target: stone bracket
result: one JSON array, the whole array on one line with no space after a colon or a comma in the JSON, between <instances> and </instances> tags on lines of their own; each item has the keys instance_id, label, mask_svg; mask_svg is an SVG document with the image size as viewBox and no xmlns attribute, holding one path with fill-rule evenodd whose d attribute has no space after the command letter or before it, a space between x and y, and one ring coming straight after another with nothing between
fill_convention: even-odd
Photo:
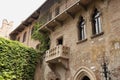
<instances>
[{"instance_id":1,"label":"stone bracket","mask_svg":"<svg viewBox=\"0 0 120 80\"><path fill-rule=\"evenodd\" d=\"M74 16L71 12L66 11L65 13L70 16L70 17L74 19L75 18L75 14Z\"/></svg>"},{"instance_id":2,"label":"stone bracket","mask_svg":"<svg viewBox=\"0 0 120 80\"><path fill-rule=\"evenodd\" d=\"M69 69L68 59L58 59L56 63L48 63L48 65L50 68L50 69L54 71L56 65L59 64L65 69L67 69L65 70Z\"/></svg>"},{"instance_id":3,"label":"stone bracket","mask_svg":"<svg viewBox=\"0 0 120 80\"><path fill-rule=\"evenodd\" d=\"M86 12L87 10L87 4L86 6L83 4L79 2L79 3L76 4L78 5L84 9Z\"/></svg>"},{"instance_id":4,"label":"stone bracket","mask_svg":"<svg viewBox=\"0 0 120 80\"><path fill-rule=\"evenodd\" d=\"M67 69L65 70L69 69L68 59L58 59L58 61L61 65L62 67L63 65L63 68Z\"/></svg>"},{"instance_id":5,"label":"stone bracket","mask_svg":"<svg viewBox=\"0 0 120 80\"><path fill-rule=\"evenodd\" d=\"M58 25L62 26L63 24L63 22L56 19L53 21L56 22Z\"/></svg>"},{"instance_id":6,"label":"stone bracket","mask_svg":"<svg viewBox=\"0 0 120 80\"><path fill-rule=\"evenodd\" d=\"M55 30L51 28L50 28L47 26L44 27L49 31L52 32Z\"/></svg>"}]
</instances>

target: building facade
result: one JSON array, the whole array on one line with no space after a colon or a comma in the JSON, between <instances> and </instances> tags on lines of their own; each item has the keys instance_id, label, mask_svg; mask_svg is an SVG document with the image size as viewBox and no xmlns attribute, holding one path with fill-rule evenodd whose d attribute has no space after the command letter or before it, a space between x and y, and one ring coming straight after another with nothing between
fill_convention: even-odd
<instances>
[{"instance_id":1,"label":"building facade","mask_svg":"<svg viewBox=\"0 0 120 80\"><path fill-rule=\"evenodd\" d=\"M50 41L50 49L46 51L45 56L44 56L42 65L39 64L36 69L36 71L35 80L119 80L120 78L120 58L119 60L120 54L120 25L119 27L120 21L120 9L119 4L120 6L119 0L48 0L39 8L24 22L20 25L23 25L29 22L32 22L28 24L31 25L35 24L34 23L33 16L37 16L38 18L34 21L42 23L42 25L39 29L40 32L49 33ZM15 34L17 38L25 29L25 28L20 31L18 31L22 28L20 28L15 30L14 31L11 35ZM28 28L30 27L25 27ZM17 31L19 32L14 32ZM29 33L28 36L30 35Z\"/></svg>"},{"instance_id":2,"label":"building facade","mask_svg":"<svg viewBox=\"0 0 120 80\"><path fill-rule=\"evenodd\" d=\"M39 46L39 41L32 39L31 36L33 32L34 22L35 24L37 17L38 19L38 14L34 13L32 14L35 16L30 15L32 16L30 16L24 21L14 30L8 35L10 35L10 39L19 41L20 42L26 45L27 46L35 48L33 49L37 48L38 44Z\"/></svg>"}]
</instances>

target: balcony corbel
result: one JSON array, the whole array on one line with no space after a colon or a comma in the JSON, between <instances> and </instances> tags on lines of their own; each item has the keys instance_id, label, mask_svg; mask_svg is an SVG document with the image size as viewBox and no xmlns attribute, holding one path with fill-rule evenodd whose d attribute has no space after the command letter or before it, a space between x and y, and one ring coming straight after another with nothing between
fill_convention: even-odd
<instances>
[{"instance_id":1,"label":"balcony corbel","mask_svg":"<svg viewBox=\"0 0 120 80\"><path fill-rule=\"evenodd\" d=\"M87 6L86 6L83 4L79 2L76 4L81 7L86 11L87 11Z\"/></svg>"},{"instance_id":2,"label":"balcony corbel","mask_svg":"<svg viewBox=\"0 0 120 80\"><path fill-rule=\"evenodd\" d=\"M66 11L65 13L73 19L75 18L75 14L74 16L71 12Z\"/></svg>"},{"instance_id":3,"label":"balcony corbel","mask_svg":"<svg viewBox=\"0 0 120 80\"><path fill-rule=\"evenodd\" d=\"M56 19L53 21L56 22L58 25L62 26L63 24L63 22Z\"/></svg>"},{"instance_id":4,"label":"balcony corbel","mask_svg":"<svg viewBox=\"0 0 120 80\"><path fill-rule=\"evenodd\" d=\"M48 63L48 65L50 68L50 69L54 70L56 64L60 64L63 68L67 70L68 69L69 69L68 63L68 59L60 59L59 58L58 63Z\"/></svg>"},{"instance_id":5,"label":"balcony corbel","mask_svg":"<svg viewBox=\"0 0 120 80\"><path fill-rule=\"evenodd\" d=\"M33 17L32 15L31 18L35 20L38 19L39 16Z\"/></svg>"},{"instance_id":6,"label":"balcony corbel","mask_svg":"<svg viewBox=\"0 0 120 80\"><path fill-rule=\"evenodd\" d=\"M54 63L47 63L49 67L53 72L55 68L55 66L57 64Z\"/></svg>"},{"instance_id":7,"label":"balcony corbel","mask_svg":"<svg viewBox=\"0 0 120 80\"><path fill-rule=\"evenodd\" d=\"M49 26L45 26L45 30L46 29L51 32L53 32L55 30L52 28L47 27Z\"/></svg>"},{"instance_id":8,"label":"balcony corbel","mask_svg":"<svg viewBox=\"0 0 120 80\"><path fill-rule=\"evenodd\" d=\"M45 60L48 64L48 65L52 70L53 66L53 65L57 65L57 64L61 65L64 69L69 69L69 64L68 66L69 62L69 58L70 48L62 45L59 45L51 49L46 51Z\"/></svg>"},{"instance_id":9,"label":"balcony corbel","mask_svg":"<svg viewBox=\"0 0 120 80\"><path fill-rule=\"evenodd\" d=\"M68 59L59 59L58 62L62 65L64 69L69 69L68 64Z\"/></svg>"}]
</instances>

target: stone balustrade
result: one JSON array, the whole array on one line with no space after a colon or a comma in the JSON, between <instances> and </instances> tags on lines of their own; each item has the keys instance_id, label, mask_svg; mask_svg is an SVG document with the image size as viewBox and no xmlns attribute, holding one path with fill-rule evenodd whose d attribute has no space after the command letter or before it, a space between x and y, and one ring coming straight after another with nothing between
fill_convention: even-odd
<instances>
[{"instance_id":1,"label":"stone balustrade","mask_svg":"<svg viewBox=\"0 0 120 80\"><path fill-rule=\"evenodd\" d=\"M70 48L62 45L59 45L55 47L46 51L45 60L47 62L55 62L57 60L62 58L63 59L68 59L69 57Z\"/></svg>"}]
</instances>

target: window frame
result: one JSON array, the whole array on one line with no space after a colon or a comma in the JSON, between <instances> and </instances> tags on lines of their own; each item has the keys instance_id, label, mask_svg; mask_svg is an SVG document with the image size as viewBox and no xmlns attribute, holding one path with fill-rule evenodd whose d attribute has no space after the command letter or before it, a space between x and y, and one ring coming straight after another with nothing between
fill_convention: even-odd
<instances>
[{"instance_id":1,"label":"window frame","mask_svg":"<svg viewBox=\"0 0 120 80\"><path fill-rule=\"evenodd\" d=\"M86 38L86 24L85 20L81 15L79 19L78 26L77 25L78 29L78 39L79 41L87 39Z\"/></svg>"},{"instance_id":2,"label":"window frame","mask_svg":"<svg viewBox=\"0 0 120 80\"><path fill-rule=\"evenodd\" d=\"M92 35L97 35L101 33L102 33L102 25L101 16L101 12L99 11L95 8L92 16Z\"/></svg>"}]
</instances>

